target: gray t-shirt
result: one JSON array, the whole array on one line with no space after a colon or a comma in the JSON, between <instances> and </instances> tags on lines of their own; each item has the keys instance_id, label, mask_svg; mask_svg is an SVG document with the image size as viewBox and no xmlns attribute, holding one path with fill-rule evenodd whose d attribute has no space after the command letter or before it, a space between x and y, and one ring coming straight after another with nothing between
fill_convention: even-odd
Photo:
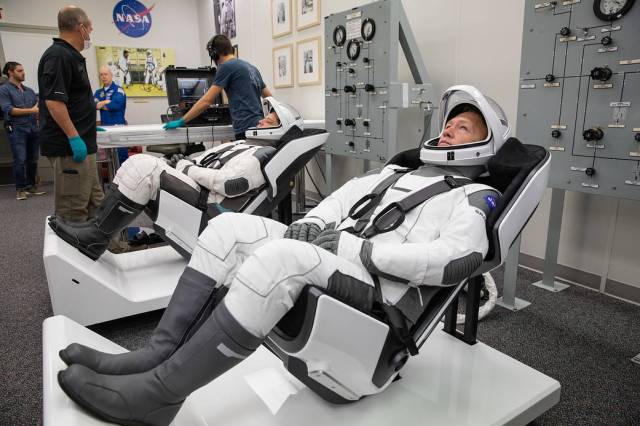
<instances>
[{"instance_id":1,"label":"gray t-shirt","mask_svg":"<svg viewBox=\"0 0 640 426\"><path fill-rule=\"evenodd\" d=\"M214 84L224 89L229 100L229 106L231 115L233 122L233 129L236 134L246 131L248 128L257 126L258 121L263 118L263 113L261 105L261 93L265 86L259 71L256 67L247 62L240 59L232 59L218 66L214 81Z\"/></svg>"}]
</instances>

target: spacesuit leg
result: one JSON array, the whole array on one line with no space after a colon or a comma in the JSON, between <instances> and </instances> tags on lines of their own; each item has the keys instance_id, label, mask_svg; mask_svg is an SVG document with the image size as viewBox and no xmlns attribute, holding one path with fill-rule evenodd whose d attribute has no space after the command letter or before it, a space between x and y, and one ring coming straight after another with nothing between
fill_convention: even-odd
<instances>
[{"instance_id":1,"label":"spacesuit leg","mask_svg":"<svg viewBox=\"0 0 640 426\"><path fill-rule=\"evenodd\" d=\"M119 168L113 182L118 186L108 192L96 214L94 219L79 225L65 222L54 216L49 223L56 234L95 261L107 248L110 239L135 219L149 201L156 199L159 188L161 172L167 172L185 182L195 189L199 188L198 184L188 177L172 168L159 158L147 155L137 155L132 157Z\"/></svg>"},{"instance_id":2,"label":"spacesuit leg","mask_svg":"<svg viewBox=\"0 0 640 426\"><path fill-rule=\"evenodd\" d=\"M250 333L261 338L265 337L294 304L305 285L312 285L328 289L331 293L357 307L365 310L371 308L374 298L374 284L371 276L364 267L311 244L294 240L283 239L269 242L254 252L240 267L223 302L233 317Z\"/></svg>"},{"instance_id":3,"label":"spacesuit leg","mask_svg":"<svg viewBox=\"0 0 640 426\"><path fill-rule=\"evenodd\" d=\"M59 373L58 380L63 390L75 401L93 413L112 421L132 423L138 421L153 424L169 424L178 412L183 401L191 392L205 385L243 360L255 351L269 331L291 306L304 286L310 284L326 287L352 297L356 305L370 304L373 297L373 283L364 268L307 243L283 239L268 241L255 250L240 266L227 295L193 336L164 362L148 372L129 375L101 375L83 366L76 364ZM230 246L243 244L253 247L266 239L256 236L250 240L224 241L222 252L209 255L216 260L222 253L232 257L236 249L229 250ZM211 234L198 244L205 250L211 249L208 238L218 236ZM236 223L235 219L226 223ZM279 229L284 234L284 226Z\"/></svg>"},{"instance_id":4,"label":"spacesuit leg","mask_svg":"<svg viewBox=\"0 0 640 426\"><path fill-rule=\"evenodd\" d=\"M60 356L68 365L81 364L99 373L117 375L121 375L145 372L155 367L170 356L175 350L192 336L207 318L225 292L219 290L225 285L229 285L238 268L249 255L266 243L276 238L281 238L286 229L285 225L275 221L251 215L224 213L210 220L209 225L201 235L190 262L181 277L166 309L148 344L142 349L122 354L109 354L75 343L60 352Z\"/></svg>"}]
</instances>

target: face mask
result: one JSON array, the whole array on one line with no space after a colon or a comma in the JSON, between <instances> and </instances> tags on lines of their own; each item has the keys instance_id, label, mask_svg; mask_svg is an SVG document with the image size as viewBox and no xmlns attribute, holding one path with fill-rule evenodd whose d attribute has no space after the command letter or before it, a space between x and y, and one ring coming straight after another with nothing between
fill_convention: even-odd
<instances>
[{"instance_id":1,"label":"face mask","mask_svg":"<svg viewBox=\"0 0 640 426\"><path fill-rule=\"evenodd\" d=\"M92 42L89 34L85 27L83 25L83 27L87 33L87 35L88 39L85 39L83 35L83 41L84 45L82 51L86 51L87 50L92 46Z\"/></svg>"}]
</instances>

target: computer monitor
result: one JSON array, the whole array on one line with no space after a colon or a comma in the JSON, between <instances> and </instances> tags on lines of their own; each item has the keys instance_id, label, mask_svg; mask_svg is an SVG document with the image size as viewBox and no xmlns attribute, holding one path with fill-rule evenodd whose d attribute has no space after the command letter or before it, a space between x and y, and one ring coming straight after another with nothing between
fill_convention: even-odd
<instances>
[{"instance_id":1,"label":"computer monitor","mask_svg":"<svg viewBox=\"0 0 640 426\"><path fill-rule=\"evenodd\" d=\"M167 94L167 99L170 106L178 105L182 108L191 106L206 93L209 88L213 85L216 69L207 67L203 68L168 67L165 71ZM219 95L214 101L215 104L222 104L222 96Z\"/></svg>"},{"instance_id":2,"label":"computer monitor","mask_svg":"<svg viewBox=\"0 0 640 426\"><path fill-rule=\"evenodd\" d=\"M205 94L209 87L208 83L207 78L183 78L177 77L178 92L180 101L196 101L200 98Z\"/></svg>"}]
</instances>

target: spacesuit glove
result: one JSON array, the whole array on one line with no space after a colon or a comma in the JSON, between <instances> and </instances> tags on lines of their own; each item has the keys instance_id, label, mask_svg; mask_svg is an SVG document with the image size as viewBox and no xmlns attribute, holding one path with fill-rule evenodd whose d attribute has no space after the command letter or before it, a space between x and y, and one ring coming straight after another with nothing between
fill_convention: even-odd
<instances>
[{"instance_id":1,"label":"spacesuit glove","mask_svg":"<svg viewBox=\"0 0 640 426\"><path fill-rule=\"evenodd\" d=\"M164 124L163 129L167 130L172 129L176 129L176 128L185 126L185 122L183 118L181 118L177 120L170 121Z\"/></svg>"},{"instance_id":2,"label":"spacesuit glove","mask_svg":"<svg viewBox=\"0 0 640 426\"><path fill-rule=\"evenodd\" d=\"M293 222L287 229L284 235L284 238L297 240L306 242L310 242L316 239L316 237L320 234L322 230L318 224L307 222Z\"/></svg>"},{"instance_id":3,"label":"spacesuit glove","mask_svg":"<svg viewBox=\"0 0 640 426\"><path fill-rule=\"evenodd\" d=\"M182 154L173 154L170 158L166 160L168 165L174 168L176 168L177 163L181 160L185 158L186 157Z\"/></svg>"},{"instance_id":4,"label":"spacesuit glove","mask_svg":"<svg viewBox=\"0 0 640 426\"><path fill-rule=\"evenodd\" d=\"M86 159L87 155L87 147L83 139L79 135L69 138L69 143L73 154L73 158L74 162L81 163Z\"/></svg>"},{"instance_id":5,"label":"spacesuit glove","mask_svg":"<svg viewBox=\"0 0 640 426\"><path fill-rule=\"evenodd\" d=\"M332 253L337 255L338 253L339 242L341 237L342 231L339 231L331 229L328 229L321 232L315 240L311 241L311 243L320 247Z\"/></svg>"}]
</instances>

